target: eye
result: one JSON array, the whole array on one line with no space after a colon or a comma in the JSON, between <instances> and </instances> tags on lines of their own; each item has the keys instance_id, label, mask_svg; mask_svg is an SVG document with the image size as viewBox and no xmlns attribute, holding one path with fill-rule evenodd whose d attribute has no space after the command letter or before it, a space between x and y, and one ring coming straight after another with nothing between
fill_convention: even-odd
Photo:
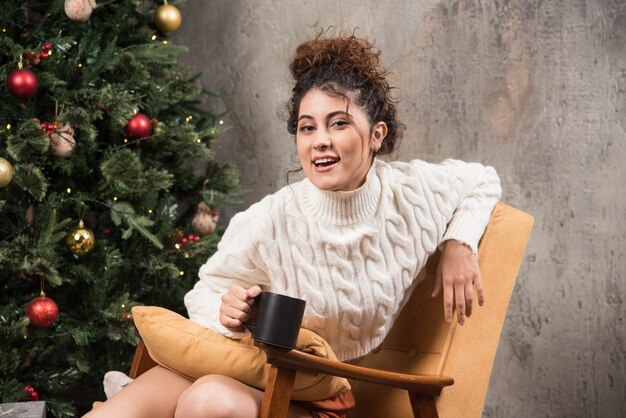
<instances>
[{"instance_id":1,"label":"eye","mask_svg":"<svg viewBox=\"0 0 626 418\"><path fill-rule=\"evenodd\" d=\"M298 131L305 133L315 130L315 126L314 126L310 124L304 124L298 127Z\"/></svg>"},{"instance_id":2,"label":"eye","mask_svg":"<svg viewBox=\"0 0 626 418\"><path fill-rule=\"evenodd\" d=\"M338 128L340 129L350 125L350 122L346 120L340 119L335 120L331 121L330 127Z\"/></svg>"}]
</instances>

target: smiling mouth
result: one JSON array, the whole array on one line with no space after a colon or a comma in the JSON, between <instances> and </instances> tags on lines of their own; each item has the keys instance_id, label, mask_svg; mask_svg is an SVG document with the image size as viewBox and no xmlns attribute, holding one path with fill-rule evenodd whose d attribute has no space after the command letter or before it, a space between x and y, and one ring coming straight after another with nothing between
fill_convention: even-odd
<instances>
[{"instance_id":1,"label":"smiling mouth","mask_svg":"<svg viewBox=\"0 0 626 418\"><path fill-rule=\"evenodd\" d=\"M327 167L332 165L336 163L341 159L337 158L322 158L317 160L313 161L313 164L317 167Z\"/></svg>"}]
</instances>

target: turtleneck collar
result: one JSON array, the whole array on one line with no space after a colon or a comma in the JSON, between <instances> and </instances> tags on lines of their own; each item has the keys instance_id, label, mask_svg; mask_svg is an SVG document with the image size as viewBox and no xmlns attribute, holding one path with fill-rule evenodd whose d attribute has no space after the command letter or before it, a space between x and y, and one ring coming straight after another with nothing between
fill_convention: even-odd
<instances>
[{"instance_id":1,"label":"turtleneck collar","mask_svg":"<svg viewBox=\"0 0 626 418\"><path fill-rule=\"evenodd\" d=\"M307 179L304 180L304 202L310 214L323 223L337 225L346 225L358 223L369 218L373 217L379 202L381 193L381 184L377 174L376 166L380 164L379 160L375 159L367 174L365 183L358 188L352 191L328 191L319 189Z\"/></svg>"}]
</instances>

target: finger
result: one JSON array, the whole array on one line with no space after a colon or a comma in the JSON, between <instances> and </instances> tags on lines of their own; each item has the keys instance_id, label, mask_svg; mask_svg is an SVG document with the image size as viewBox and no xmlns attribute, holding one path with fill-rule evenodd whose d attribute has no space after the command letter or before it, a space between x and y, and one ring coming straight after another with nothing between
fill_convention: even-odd
<instances>
[{"instance_id":1,"label":"finger","mask_svg":"<svg viewBox=\"0 0 626 418\"><path fill-rule=\"evenodd\" d=\"M442 288L442 274L440 266L437 270L434 286L431 296L433 298L437 297L441 292Z\"/></svg>"},{"instance_id":2,"label":"finger","mask_svg":"<svg viewBox=\"0 0 626 418\"><path fill-rule=\"evenodd\" d=\"M454 296L454 289L451 281L446 281L444 278L443 283L443 294L444 314L445 318L448 323L452 323L452 316Z\"/></svg>"},{"instance_id":3,"label":"finger","mask_svg":"<svg viewBox=\"0 0 626 418\"><path fill-rule=\"evenodd\" d=\"M473 292L474 294L473 290L472 280L466 280L465 285L465 301L466 305L465 309L465 313L468 318L472 315L473 305L473 296L474 298Z\"/></svg>"},{"instance_id":4,"label":"finger","mask_svg":"<svg viewBox=\"0 0 626 418\"><path fill-rule=\"evenodd\" d=\"M241 322L245 322L249 320L250 316L250 312L247 312L232 306L224 304L223 303L220 312L228 317Z\"/></svg>"},{"instance_id":5,"label":"finger","mask_svg":"<svg viewBox=\"0 0 626 418\"><path fill-rule=\"evenodd\" d=\"M251 311L251 307L246 301L242 300L236 296L231 293L227 293L222 296L222 309L227 306L235 309L249 314Z\"/></svg>"},{"instance_id":6,"label":"finger","mask_svg":"<svg viewBox=\"0 0 626 418\"><path fill-rule=\"evenodd\" d=\"M457 320L459 325L463 325L465 321L465 289L464 282L459 280L455 284L455 297L457 316Z\"/></svg>"},{"instance_id":7,"label":"finger","mask_svg":"<svg viewBox=\"0 0 626 418\"><path fill-rule=\"evenodd\" d=\"M238 331L242 329L242 325L241 321L235 319L230 317L229 316L222 313L221 313L219 317L220 323L225 327L232 330Z\"/></svg>"},{"instance_id":8,"label":"finger","mask_svg":"<svg viewBox=\"0 0 626 418\"><path fill-rule=\"evenodd\" d=\"M258 296L262 291L262 289L257 285L256 285L248 289L247 290L247 296L249 300L248 304L252 305L254 302L254 298Z\"/></svg>"},{"instance_id":9,"label":"finger","mask_svg":"<svg viewBox=\"0 0 626 418\"><path fill-rule=\"evenodd\" d=\"M478 302L479 306L483 306L485 301L484 290L484 288L480 271L478 271L474 280L474 287L475 287L478 298Z\"/></svg>"},{"instance_id":10,"label":"finger","mask_svg":"<svg viewBox=\"0 0 626 418\"><path fill-rule=\"evenodd\" d=\"M247 298L247 291L243 287L236 285L234 285L229 288L228 294L230 294L242 301L245 301Z\"/></svg>"}]
</instances>

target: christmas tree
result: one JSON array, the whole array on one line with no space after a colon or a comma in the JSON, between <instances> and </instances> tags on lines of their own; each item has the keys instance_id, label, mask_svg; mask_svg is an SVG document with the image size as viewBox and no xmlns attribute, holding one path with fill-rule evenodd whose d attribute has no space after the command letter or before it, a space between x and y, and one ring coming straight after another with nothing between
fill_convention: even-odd
<instances>
[{"instance_id":1,"label":"christmas tree","mask_svg":"<svg viewBox=\"0 0 626 418\"><path fill-rule=\"evenodd\" d=\"M234 203L241 193L235 168L215 160L208 145L225 128L220 115L206 110L203 99L211 94L200 86L199 76L190 74L176 59L185 48L173 45L166 36L180 25L179 2L131 0L102 1L97 7L94 0L7 0L0 7L0 251L0 403L43 399L54 417L69 417L84 412L95 398L102 398L102 376L109 370L128 371L136 339L134 327L126 320L133 305L157 305L184 313L183 294L193 286L198 268L215 249L219 234L215 231L220 205Z\"/></svg>"}]
</instances>

